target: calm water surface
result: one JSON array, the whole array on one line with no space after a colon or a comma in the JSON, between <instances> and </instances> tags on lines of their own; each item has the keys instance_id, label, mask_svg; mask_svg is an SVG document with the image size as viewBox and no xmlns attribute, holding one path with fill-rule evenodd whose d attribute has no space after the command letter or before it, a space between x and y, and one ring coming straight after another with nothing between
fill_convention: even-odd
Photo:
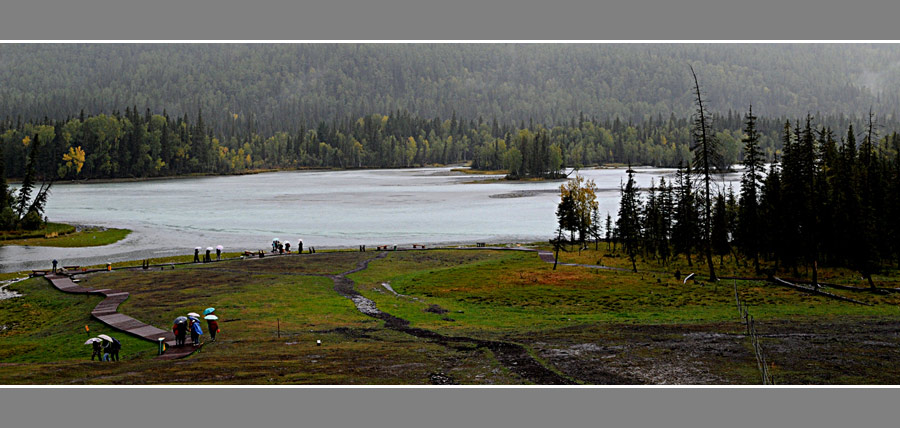
<instances>
[{"instance_id":1,"label":"calm water surface","mask_svg":"<svg viewBox=\"0 0 900 428\"><path fill-rule=\"evenodd\" d=\"M86 248L66 248L11 246L0 247L0 272L49 267L53 258L66 265L85 265L191 253L194 247L225 246L226 251L266 249L274 237L290 241L293 247L301 237L307 247L348 247L421 243L528 242L548 239L554 234L560 181L528 183L503 182L474 184L470 182L488 177L452 173L449 168L424 168L416 169L310 172L281 172L239 176L191 178L123 183L55 184L46 211L52 221L133 229L131 236L110 246ZM620 184L626 177L624 169L587 169L579 173L596 181L601 213L617 214ZM675 175L672 169L637 168L636 180L642 188L664 175L668 181ZM737 174L720 177L718 186L738 179Z\"/></svg>"}]
</instances>

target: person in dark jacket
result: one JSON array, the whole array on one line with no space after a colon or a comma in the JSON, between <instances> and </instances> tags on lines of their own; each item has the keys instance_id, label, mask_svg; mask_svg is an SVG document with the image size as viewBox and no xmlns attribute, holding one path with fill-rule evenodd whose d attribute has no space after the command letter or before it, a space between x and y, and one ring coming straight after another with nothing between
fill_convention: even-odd
<instances>
[{"instance_id":1,"label":"person in dark jacket","mask_svg":"<svg viewBox=\"0 0 900 428\"><path fill-rule=\"evenodd\" d=\"M200 337L203 333L200 324L198 320L193 320L192 318L192 322L190 327L191 333L192 342L193 346L198 346L200 343Z\"/></svg>"},{"instance_id":2,"label":"person in dark jacket","mask_svg":"<svg viewBox=\"0 0 900 428\"><path fill-rule=\"evenodd\" d=\"M102 349L101 345L101 341L94 341L92 344L92 351L91 360L94 361L94 357L96 356L97 357L97 361L102 361L103 359Z\"/></svg>"},{"instance_id":3,"label":"person in dark jacket","mask_svg":"<svg viewBox=\"0 0 900 428\"><path fill-rule=\"evenodd\" d=\"M192 260L196 263L200 262L199 254L200 248L198 247L196 248L195 249L194 256L194 260Z\"/></svg>"},{"instance_id":4,"label":"person in dark jacket","mask_svg":"<svg viewBox=\"0 0 900 428\"><path fill-rule=\"evenodd\" d=\"M205 256L204 263L209 262L211 262L211 250L209 249L207 249L205 253Z\"/></svg>"},{"instance_id":5,"label":"person in dark jacket","mask_svg":"<svg viewBox=\"0 0 900 428\"><path fill-rule=\"evenodd\" d=\"M217 261L221 260L221 254L222 250L220 248L216 248L216 259Z\"/></svg>"},{"instance_id":6,"label":"person in dark jacket","mask_svg":"<svg viewBox=\"0 0 900 428\"><path fill-rule=\"evenodd\" d=\"M102 347L104 351L104 361L119 361L119 351L121 348L121 343L116 339L112 337L113 341L108 341L104 340L102 343Z\"/></svg>"},{"instance_id":7,"label":"person in dark jacket","mask_svg":"<svg viewBox=\"0 0 900 428\"><path fill-rule=\"evenodd\" d=\"M218 332L218 325L216 320L207 320L208 322L208 330L211 338L211 342L216 340L216 336Z\"/></svg>"},{"instance_id":8,"label":"person in dark jacket","mask_svg":"<svg viewBox=\"0 0 900 428\"><path fill-rule=\"evenodd\" d=\"M187 323L177 323L173 325L173 332L175 335L176 346L180 347L184 345L187 331Z\"/></svg>"}]
</instances>

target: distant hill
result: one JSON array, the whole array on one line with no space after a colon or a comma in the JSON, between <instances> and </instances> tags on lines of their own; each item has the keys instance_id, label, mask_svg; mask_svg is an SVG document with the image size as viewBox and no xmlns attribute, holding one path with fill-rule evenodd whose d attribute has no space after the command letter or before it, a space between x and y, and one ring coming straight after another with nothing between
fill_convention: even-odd
<instances>
[{"instance_id":1,"label":"distant hill","mask_svg":"<svg viewBox=\"0 0 900 428\"><path fill-rule=\"evenodd\" d=\"M566 123L581 113L603 120L616 117L635 123L651 118L687 117L693 109L689 64L695 66L712 112L744 112L751 102L756 113L766 117L845 114L861 116L871 107L880 115L896 117L895 110L900 101L900 48L896 45L870 44L688 44L294 44L0 44L0 117L21 117L25 120L56 119L107 112L130 105L194 118L201 107L205 119L216 131L227 132L252 118L257 131L265 134L299 128L302 124L404 110L421 117L482 119L517 125L531 119L542 124Z\"/></svg>"}]
</instances>

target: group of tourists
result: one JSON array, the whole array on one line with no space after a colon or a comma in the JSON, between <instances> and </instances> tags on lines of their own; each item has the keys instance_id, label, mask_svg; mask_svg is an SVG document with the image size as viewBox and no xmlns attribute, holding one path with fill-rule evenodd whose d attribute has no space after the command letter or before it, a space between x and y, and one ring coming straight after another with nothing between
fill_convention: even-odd
<instances>
[{"instance_id":1,"label":"group of tourists","mask_svg":"<svg viewBox=\"0 0 900 428\"><path fill-rule=\"evenodd\" d=\"M291 245L289 241L285 241L283 242L276 237L272 242L272 252L282 254L291 252ZM298 254L303 252L303 240L298 238L298 242L296 250Z\"/></svg>"},{"instance_id":2,"label":"group of tourists","mask_svg":"<svg viewBox=\"0 0 900 428\"><path fill-rule=\"evenodd\" d=\"M199 346L201 337L203 332L198 314L192 312L184 316L179 316L174 320L172 330L175 336L176 347L184 346L187 335L189 332L192 342L192 346ZM204 318L207 322L211 341L215 341L219 329L217 321L219 317L213 313L216 308L207 308L204 312Z\"/></svg>"},{"instance_id":3,"label":"group of tourists","mask_svg":"<svg viewBox=\"0 0 900 428\"><path fill-rule=\"evenodd\" d=\"M213 247L207 247L202 262L206 263L212 261L211 254ZM194 258L193 262L197 263L201 262L200 255L201 247L195 247L194 252ZM215 249L216 257L216 261L220 261L223 248L225 248L221 245L217 245Z\"/></svg>"},{"instance_id":4,"label":"group of tourists","mask_svg":"<svg viewBox=\"0 0 900 428\"><path fill-rule=\"evenodd\" d=\"M86 343L92 344L92 351L91 360L93 361L96 356L98 361L119 361L119 352L122 346L120 342L116 338L103 334L90 339Z\"/></svg>"}]
</instances>

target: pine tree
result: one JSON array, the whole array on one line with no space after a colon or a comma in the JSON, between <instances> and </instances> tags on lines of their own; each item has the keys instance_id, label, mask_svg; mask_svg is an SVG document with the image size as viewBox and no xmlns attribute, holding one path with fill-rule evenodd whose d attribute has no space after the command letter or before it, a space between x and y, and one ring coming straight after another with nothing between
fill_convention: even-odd
<instances>
[{"instance_id":1,"label":"pine tree","mask_svg":"<svg viewBox=\"0 0 900 428\"><path fill-rule=\"evenodd\" d=\"M674 205L673 190L671 184L667 183L664 177L660 179L658 203L660 214L658 218L658 226L659 240L657 244L657 250L663 263L666 264L671 256L671 241L673 218Z\"/></svg>"},{"instance_id":2,"label":"pine tree","mask_svg":"<svg viewBox=\"0 0 900 428\"><path fill-rule=\"evenodd\" d=\"M689 266L693 266L692 259L692 255L693 251L696 246L696 241L699 236L697 205L691 178L691 170L690 165L682 169L680 164L676 174L677 200L674 212L675 220L672 233L672 240L675 254L685 254Z\"/></svg>"},{"instance_id":3,"label":"pine tree","mask_svg":"<svg viewBox=\"0 0 900 428\"><path fill-rule=\"evenodd\" d=\"M0 147L0 230L10 230L15 227L16 217L11 206L11 202L12 200L6 178L5 167L5 159L4 159L2 147Z\"/></svg>"},{"instance_id":4,"label":"pine tree","mask_svg":"<svg viewBox=\"0 0 900 428\"><path fill-rule=\"evenodd\" d=\"M741 191L738 233L740 246L744 254L753 259L755 272L760 273L759 255L760 247L760 236L762 232L760 228L759 195L763 179L764 159L759 147L759 135L756 128L756 117L752 114L752 105L747 113L744 131L745 135L742 141L744 145L744 157L743 162L744 170L741 182Z\"/></svg>"},{"instance_id":5,"label":"pine tree","mask_svg":"<svg viewBox=\"0 0 900 428\"><path fill-rule=\"evenodd\" d=\"M782 259L784 250L782 236L785 229L785 224L783 214L782 188L780 170L777 156L771 164L767 175L761 188L760 211L761 246L764 252L769 255L771 259L775 261L775 270L777 270L778 262Z\"/></svg>"},{"instance_id":6,"label":"pine tree","mask_svg":"<svg viewBox=\"0 0 900 428\"><path fill-rule=\"evenodd\" d=\"M612 242L612 237L614 232L612 224L611 215L607 212L605 232L606 231L605 237L607 244L607 250L610 250L610 246Z\"/></svg>"},{"instance_id":7,"label":"pine tree","mask_svg":"<svg viewBox=\"0 0 900 428\"><path fill-rule=\"evenodd\" d=\"M641 204L638 198L638 189L634 181L633 172L628 172L628 180L624 187L620 188L621 195L619 213L616 226L618 237L623 246L623 248L632 263L633 271L637 273L636 262L636 257L640 249L641 231L640 221L641 215Z\"/></svg>"},{"instance_id":8,"label":"pine tree","mask_svg":"<svg viewBox=\"0 0 900 428\"><path fill-rule=\"evenodd\" d=\"M643 233L642 236L642 247L646 256L656 258L658 253L657 249L657 245L659 241L659 232L658 228L659 224L660 210L658 204L655 182L651 179L651 184L647 191L647 198L645 206L642 213L641 221Z\"/></svg>"},{"instance_id":9,"label":"pine tree","mask_svg":"<svg viewBox=\"0 0 900 428\"><path fill-rule=\"evenodd\" d=\"M560 231L568 231L572 234L571 241L574 241L574 234L578 227L578 217L576 211L575 201L571 193L566 193L561 196L561 201L557 209L556 214Z\"/></svg>"},{"instance_id":10,"label":"pine tree","mask_svg":"<svg viewBox=\"0 0 900 428\"><path fill-rule=\"evenodd\" d=\"M713 213L711 236L712 240L712 245L714 253L720 257L720 266L724 268L724 256L730 252L730 247L728 239L728 233L726 205L726 199L724 193L720 192L716 195Z\"/></svg>"}]
</instances>

